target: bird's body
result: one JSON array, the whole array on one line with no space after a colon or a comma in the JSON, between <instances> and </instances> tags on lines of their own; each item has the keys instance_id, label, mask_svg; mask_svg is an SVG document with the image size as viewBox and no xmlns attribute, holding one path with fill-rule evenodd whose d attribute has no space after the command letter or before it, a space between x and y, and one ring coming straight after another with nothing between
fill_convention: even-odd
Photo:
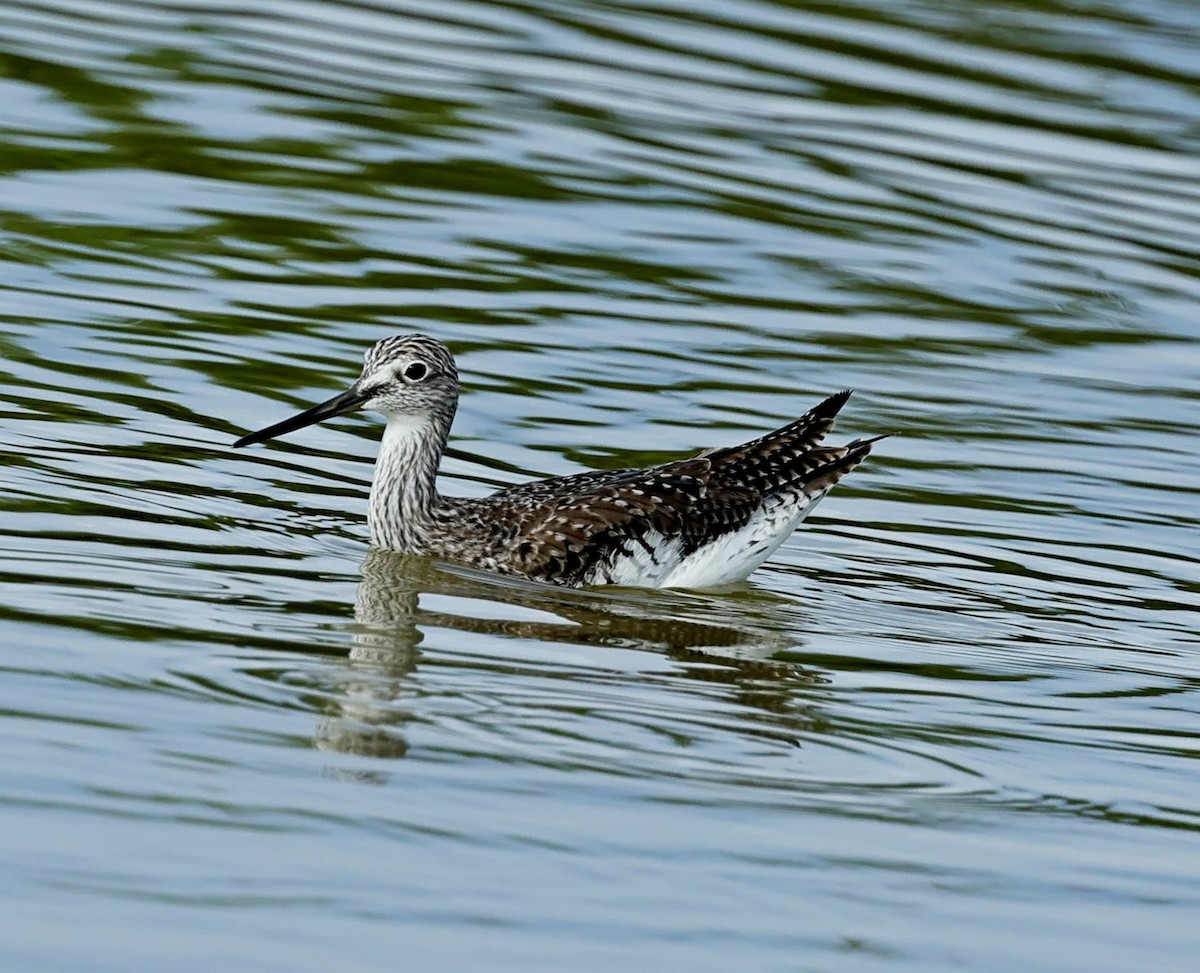
<instances>
[{"instance_id":1,"label":"bird's body","mask_svg":"<svg viewBox=\"0 0 1200 973\"><path fill-rule=\"evenodd\" d=\"M368 515L372 543L377 547L457 561L501 573L570 586L609 584L651 587L711 587L743 579L766 560L826 493L870 452L872 439L834 448L819 445L851 392L836 393L791 424L742 445L705 451L692 458L650 468L589 472L521 484L482 498L444 497L436 490L436 475L458 400L458 380L452 357L443 344L419 334L386 339L368 351L362 375L350 391L289 420L240 439L236 445L247 445L356 408L373 408L388 416L374 475Z\"/></svg>"}]
</instances>

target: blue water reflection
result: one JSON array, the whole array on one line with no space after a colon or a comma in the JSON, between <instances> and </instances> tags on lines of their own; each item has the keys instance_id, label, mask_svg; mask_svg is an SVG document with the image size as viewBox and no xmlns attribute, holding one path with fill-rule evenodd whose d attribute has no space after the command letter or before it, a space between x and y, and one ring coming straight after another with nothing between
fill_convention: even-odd
<instances>
[{"instance_id":1,"label":"blue water reflection","mask_svg":"<svg viewBox=\"0 0 1200 973\"><path fill-rule=\"evenodd\" d=\"M1197 638L1195 401L1200 386L1196 62L1200 14L1190 3L473 3L192 3L15 0L0 8L0 362L5 434L0 453L0 657L9 730L0 754L5 969L130 969L159 965L272 969L429 967L929 970L1186 968L1195 954ZM379 336L417 328L438 335L457 353L466 388L441 486L472 495L529 477L660 461L771 429L837 388L859 389L838 434L898 430L747 585L725 593L558 592L410 559L367 554L363 516L378 426L351 418L242 455L233 438L344 386Z\"/></svg>"}]
</instances>

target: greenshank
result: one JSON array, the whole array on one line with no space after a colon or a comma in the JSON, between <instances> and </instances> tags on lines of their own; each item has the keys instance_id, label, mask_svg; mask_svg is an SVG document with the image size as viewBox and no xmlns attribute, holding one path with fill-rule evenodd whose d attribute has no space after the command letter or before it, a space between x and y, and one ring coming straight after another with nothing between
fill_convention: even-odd
<instances>
[{"instance_id":1,"label":"greenshank","mask_svg":"<svg viewBox=\"0 0 1200 973\"><path fill-rule=\"evenodd\" d=\"M517 485L478 499L442 496L435 481L458 403L460 387L454 359L444 344L422 334L385 338L367 351L361 376L347 391L288 419L240 438L235 447L258 443L330 418L363 409L382 413L387 419L369 498L368 519L371 541L376 547L464 563L495 572L573 587L600 585L697 588L714 587L742 580L766 561L833 486L862 461L880 437L855 440L843 446L819 445L852 392L837 392L788 425L741 445L705 450L691 458L647 468L587 472Z\"/></svg>"}]
</instances>

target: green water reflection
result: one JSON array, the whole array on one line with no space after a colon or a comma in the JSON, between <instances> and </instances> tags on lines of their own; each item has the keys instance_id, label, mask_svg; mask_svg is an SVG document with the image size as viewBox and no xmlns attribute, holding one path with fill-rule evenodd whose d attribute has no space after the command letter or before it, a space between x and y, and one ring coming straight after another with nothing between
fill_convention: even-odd
<instances>
[{"instance_id":1,"label":"green water reflection","mask_svg":"<svg viewBox=\"0 0 1200 973\"><path fill-rule=\"evenodd\" d=\"M236 10L200 3L17 0L0 8L0 526L0 662L4 675L0 865L5 969L392 968L400 951L413 968L918 969L1185 969L1195 954L1197 638L1195 401L1200 195L1196 189L1198 12L1183 3L454 4L255 1ZM243 455L228 448L236 436L345 386L371 342L410 329L437 334L458 356L465 388L441 488L471 495L536 476L654 463L759 434L844 386L859 390L838 435L899 431L746 586L720 593L556 592L366 550L363 516L378 425L353 417Z\"/></svg>"}]
</instances>

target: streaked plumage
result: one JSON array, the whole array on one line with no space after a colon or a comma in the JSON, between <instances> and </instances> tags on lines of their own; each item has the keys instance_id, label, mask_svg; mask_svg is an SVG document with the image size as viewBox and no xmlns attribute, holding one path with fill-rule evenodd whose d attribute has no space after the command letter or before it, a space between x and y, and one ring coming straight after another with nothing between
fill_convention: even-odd
<instances>
[{"instance_id":1,"label":"streaked plumage","mask_svg":"<svg viewBox=\"0 0 1200 973\"><path fill-rule=\"evenodd\" d=\"M362 375L350 390L295 417L238 440L236 447L258 442L353 409L374 409L387 417L369 504L371 542L379 547L467 563L490 570L570 586L613 584L658 587L708 587L743 579L769 557L832 487L867 456L875 439L834 447L819 445L851 392L834 394L795 421L748 443L705 451L692 458L650 468L590 472L521 484L482 498L443 497L436 491L436 474L457 405L459 385L453 358L444 344L422 335L404 335L383 340L366 353Z\"/></svg>"}]
</instances>

